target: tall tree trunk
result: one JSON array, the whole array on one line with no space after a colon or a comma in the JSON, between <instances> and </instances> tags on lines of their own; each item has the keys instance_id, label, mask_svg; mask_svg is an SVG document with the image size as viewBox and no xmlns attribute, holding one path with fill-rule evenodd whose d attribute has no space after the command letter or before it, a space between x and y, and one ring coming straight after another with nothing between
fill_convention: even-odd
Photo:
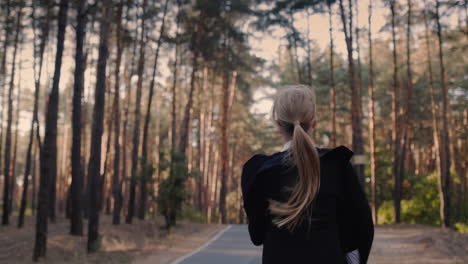
<instances>
[{"instance_id":1,"label":"tall tree trunk","mask_svg":"<svg viewBox=\"0 0 468 264\"><path fill-rule=\"evenodd\" d=\"M351 115L352 137L352 148L358 156L363 155L363 145L361 115L361 103L359 89L356 85L354 64L353 57L353 15L352 0L348 0L349 18L346 16L343 3L343 0L339 0L341 19L342 20L347 50L348 66L349 84L351 92ZM364 169L363 165L357 164L356 169L360 183L364 188L365 180ZM349 27L348 29L347 20L349 20Z\"/></svg>"},{"instance_id":2,"label":"tall tree trunk","mask_svg":"<svg viewBox=\"0 0 468 264\"><path fill-rule=\"evenodd\" d=\"M399 128L399 114L398 116L399 106L398 71L397 52L396 29L396 16L395 12L396 4L396 0L390 0L391 22L392 39L393 47L393 69L392 104L392 138L393 160L394 189L394 203L395 219L396 223L400 223L400 214L402 187L402 183L400 177L399 179L400 174L398 170L399 166L398 141L400 137Z\"/></svg>"},{"instance_id":3,"label":"tall tree trunk","mask_svg":"<svg viewBox=\"0 0 468 264\"><path fill-rule=\"evenodd\" d=\"M215 204L217 200L216 197L217 197L218 181L218 168L220 155L219 154L219 149L220 148L215 145L213 145L213 153L210 157L211 161L213 162L209 163L212 165L210 169L211 171L209 175L210 175L209 194L208 208L207 223L211 223L212 216L213 216L216 210Z\"/></svg>"},{"instance_id":4,"label":"tall tree trunk","mask_svg":"<svg viewBox=\"0 0 468 264\"><path fill-rule=\"evenodd\" d=\"M407 79L406 110L403 117L402 124L402 134L400 140L398 153L397 166L400 166L397 170L399 182L398 181L399 189L399 197L401 200L402 187L402 183L404 174L405 160L407 147L409 139L408 138L410 133L409 131L411 124L412 99L413 89L412 75L411 62L411 25L412 7L411 0L408 0L407 30L407 46L406 44L407 52L407 59L406 63L407 73Z\"/></svg>"},{"instance_id":5,"label":"tall tree trunk","mask_svg":"<svg viewBox=\"0 0 468 264\"><path fill-rule=\"evenodd\" d=\"M198 66L199 48L201 37L202 39L201 25L204 21L203 18L203 14L201 14L196 28L194 34L195 34L194 39L192 44L193 48L192 67L190 82L190 88L187 103L185 107L184 114L180 129L179 152L185 155L188 142L189 142L189 131L190 127L191 115L193 100L193 95L195 90L196 76L198 70Z\"/></svg>"},{"instance_id":6,"label":"tall tree trunk","mask_svg":"<svg viewBox=\"0 0 468 264\"><path fill-rule=\"evenodd\" d=\"M9 30L4 30L5 34L3 39L2 54L0 65L0 78L2 78L2 82L0 83L2 90L3 93L5 88L6 82L6 65L7 59L10 36L11 31ZM3 7L5 10L5 14L4 19L5 17L4 23L4 27L6 27L9 25L10 4L10 0L6 0ZM0 145L2 141L3 140L0 140ZM2 149L3 148L0 148L0 153ZM4 139L1 136L0 139ZM1 94L4 95L4 93Z\"/></svg>"},{"instance_id":7,"label":"tall tree trunk","mask_svg":"<svg viewBox=\"0 0 468 264\"><path fill-rule=\"evenodd\" d=\"M211 135L212 135L211 131L213 116L213 109L214 93L213 88L214 90L214 84L213 86L215 76L213 73L209 80L209 73L208 68L205 67L204 72L204 76L206 76L206 82L210 84L209 94L208 99L206 110L206 118L204 143L204 169L203 173L205 181L204 187L205 191L205 213L208 221L208 215L211 211L211 195L210 166L210 160L212 157L211 153L212 145Z\"/></svg>"},{"instance_id":8,"label":"tall tree trunk","mask_svg":"<svg viewBox=\"0 0 468 264\"><path fill-rule=\"evenodd\" d=\"M375 143L375 126L374 87L373 55L372 28L372 0L369 0L368 15L368 31L369 53L369 118L369 137L370 143L371 175L371 190L372 212L373 221L376 225L378 223L377 214L378 210L377 199L377 181L376 166Z\"/></svg>"},{"instance_id":9,"label":"tall tree trunk","mask_svg":"<svg viewBox=\"0 0 468 264\"><path fill-rule=\"evenodd\" d=\"M142 90L143 78L143 73L145 60L145 56L146 24L145 26L146 9L148 0L143 0L141 26L140 46L138 66L137 72L138 76L136 95L134 118L133 142L132 159L131 178L130 193L128 209L128 213L126 217L126 223L132 223L135 207L135 200L138 169L138 161L139 147L140 133L141 103Z\"/></svg>"},{"instance_id":10,"label":"tall tree trunk","mask_svg":"<svg viewBox=\"0 0 468 264\"><path fill-rule=\"evenodd\" d=\"M204 212L204 206L206 203L204 200L206 191L205 184L205 159L205 147L207 143L206 136L207 132L206 121L207 118L206 113L206 109L207 103L200 104L199 109L198 136L198 155L197 159L198 165L198 170L200 174L197 185L198 185L197 202L198 209L200 212ZM207 86L208 80L208 70L205 65L203 68L203 76L201 88L198 94L198 101L202 103L202 97L205 103L209 99L206 95Z\"/></svg>"},{"instance_id":11,"label":"tall tree trunk","mask_svg":"<svg viewBox=\"0 0 468 264\"><path fill-rule=\"evenodd\" d=\"M295 20L292 11L291 13L290 11L289 16L290 21L289 21L291 33L290 32L291 36L288 39L290 43L291 44L289 45L293 47L293 52L294 60L297 71L297 82L299 83L303 83L303 76L301 67L299 59L298 48L297 39L298 41L299 34L296 29L294 25Z\"/></svg>"},{"instance_id":12,"label":"tall tree trunk","mask_svg":"<svg viewBox=\"0 0 468 264\"><path fill-rule=\"evenodd\" d=\"M443 188L443 176L444 172L442 169L441 161L443 157L440 146L440 131L438 117L439 109L439 105L436 101L435 97L435 93L433 73L431 55L432 54L429 34L428 11L427 1L425 0L424 3L424 10L423 16L425 28L425 38L427 62L427 69L429 77L429 89L431 101L431 112L433 131L433 136L434 148L436 159L436 167L438 175L438 188L440 200L440 204L439 211L441 222L444 223L445 213L445 198L446 194L444 194L445 188Z\"/></svg>"},{"instance_id":13,"label":"tall tree trunk","mask_svg":"<svg viewBox=\"0 0 468 264\"><path fill-rule=\"evenodd\" d=\"M18 9L17 14L14 42L13 59L8 94L8 102L7 123L5 143L4 166L4 185L3 202L3 206L2 225L9 225L9 218L11 210L9 208L11 196L10 189L10 172L11 146L13 114L13 95L15 75L16 59L21 28L21 24L22 12L23 4L21 3Z\"/></svg>"},{"instance_id":14,"label":"tall tree trunk","mask_svg":"<svg viewBox=\"0 0 468 264\"><path fill-rule=\"evenodd\" d=\"M312 70L312 52L311 43L312 41L310 37L310 27L311 23L310 19L311 15L310 12L310 8L307 8L306 12L307 14L307 35L306 33L307 41L307 48L306 46L307 52L307 72L308 84L311 88L312 87L313 77ZM329 2L328 0L326 1Z\"/></svg>"},{"instance_id":15,"label":"tall tree trunk","mask_svg":"<svg viewBox=\"0 0 468 264\"><path fill-rule=\"evenodd\" d=\"M113 124L114 126L113 118L114 115L113 112L114 105L110 105L107 116L107 119L105 123L107 124L107 131L106 146L104 156L104 160L102 164L103 168L102 177L102 187L101 200L103 204L106 203L106 207L100 208L106 211L105 212L108 216L110 213L110 186L108 178L108 170L110 165L109 158L111 149L111 145L113 133ZM108 93L110 94L110 88L106 88ZM104 108L104 116L106 111Z\"/></svg>"},{"instance_id":16,"label":"tall tree trunk","mask_svg":"<svg viewBox=\"0 0 468 264\"><path fill-rule=\"evenodd\" d=\"M136 49L137 45L135 42L132 51L130 70L126 65L126 70L125 70L128 74L126 82L126 100L124 112L124 118L122 132L122 146L128 145L127 140L128 129L127 129L130 118L129 116L130 112L130 106L132 99L132 95L131 91L132 87L131 83L131 79L135 71L135 65ZM122 178L128 177L127 162L127 148L122 148ZM124 197L122 197L122 208L124 208ZM121 181L122 188L123 190L123 185L124 181ZM128 189L128 184L126 184L126 188ZM127 193L125 190L123 194Z\"/></svg>"},{"instance_id":17,"label":"tall tree trunk","mask_svg":"<svg viewBox=\"0 0 468 264\"><path fill-rule=\"evenodd\" d=\"M177 137L177 106L178 102L177 83L178 74L179 40L179 27L180 22L179 15L177 13L176 26L176 46L174 52L173 74L172 93L172 101L171 124L171 151L173 155L176 151ZM178 13L180 12L180 4L178 0L179 9ZM173 162L171 156L171 168Z\"/></svg>"},{"instance_id":18,"label":"tall tree trunk","mask_svg":"<svg viewBox=\"0 0 468 264\"><path fill-rule=\"evenodd\" d=\"M86 12L87 6L87 0L81 0L77 2L77 9L76 42L74 83L73 94L73 102L72 125L73 132L72 139L71 158L72 172L71 195L71 219L70 234L79 236L83 236L82 205L83 185L81 157L81 111L81 100L84 87L84 77L85 65L84 52L83 48L85 39L87 18Z\"/></svg>"},{"instance_id":19,"label":"tall tree trunk","mask_svg":"<svg viewBox=\"0 0 468 264\"><path fill-rule=\"evenodd\" d=\"M359 131L360 135L360 144L361 154L365 153L364 152L364 145L362 133L362 121L363 117L362 102L362 69L361 58L360 39L359 16L360 18L359 11L359 1L355 0L355 14L356 20L355 29L355 38L357 57L357 89L356 102L357 106L356 107L358 112L359 120L358 126L360 127ZM365 182L364 165L357 165L357 169L361 175L361 183L364 188ZM352 15L350 10L350 16ZM351 28L352 23L350 27ZM351 5L350 8L351 10Z\"/></svg>"},{"instance_id":20,"label":"tall tree trunk","mask_svg":"<svg viewBox=\"0 0 468 264\"><path fill-rule=\"evenodd\" d=\"M90 154L88 150L90 142L88 132L88 124L90 123L88 119L88 107L82 107L82 120L81 127L82 125L81 134L82 140L81 147L81 151L82 155L81 160L81 171L83 175L84 185L83 198L83 217L87 219L89 211L88 204L89 206L89 190L90 188L89 183L90 181L88 176L86 173L86 168L88 167L88 163ZM89 44L86 48L84 55L85 59L85 66L90 68L90 74L92 74L91 70L94 68L94 60L92 59L87 60L89 56L93 56L92 50ZM96 19L98 12L92 12L88 30L91 32L95 32L95 25ZM92 93L88 92L86 96L83 90L82 102L90 102ZM92 89L92 84L90 84L88 89Z\"/></svg>"},{"instance_id":21,"label":"tall tree trunk","mask_svg":"<svg viewBox=\"0 0 468 264\"><path fill-rule=\"evenodd\" d=\"M11 187L9 203L9 207L10 213L11 215L13 211L13 201L15 196L17 177L16 173L17 169L16 170L17 160L17 152L19 124L19 120L20 116L19 114L20 108L21 83L21 81L22 62L20 59L19 62L19 66L18 64L19 72L17 88L16 108L15 119L15 131L13 149L13 156L11 160L11 175L12 173Z\"/></svg>"},{"instance_id":22,"label":"tall tree trunk","mask_svg":"<svg viewBox=\"0 0 468 264\"><path fill-rule=\"evenodd\" d=\"M114 156L113 171L112 190L114 201L114 207L112 224L116 225L120 225L120 217L122 205L122 186L119 174L120 165L120 145L119 141L120 131L120 88L119 90L120 82L120 68L122 56L124 48L122 37L122 19L124 0L120 0L117 10L116 20L117 27L115 32L116 34L116 39L117 51L115 64L114 87L113 117L114 119Z\"/></svg>"},{"instance_id":23,"label":"tall tree trunk","mask_svg":"<svg viewBox=\"0 0 468 264\"><path fill-rule=\"evenodd\" d=\"M227 223L227 207L226 200L228 192L229 165L228 134L229 127L231 106L232 106L235 88L235 83L237 76L236 72L231 73L225 68L223 79L223 88L222 105L223 109L221 123L221 184L219 200L220 202L219 208L221 216L221 220L222 224Z\"/></svg>"},{"instance_id":24,"label":"tall tree trunk","mask_svg":"<svg viewBox=\"0 0 468 264\"><path fill-rule=\"evenodd\" d=\"M23 180L23 188L18 223L19 228L23 227L24 223L24 216L27 204L27 195L29 183L29 176L31 173L31 167L35 167L30 164L35 162L32 158L32 151L34 140L34 135L36 132L36 139L38 140L38 144L40 147L39 129L38 112L40 88L40 81L42 74L42 68L43 64L45 47L48 39L50 24L50 8L47 9L46 21L42 29L42 31L38 55L34 47L34 67L35 87L34 96L33 117L31 121L30 133L29 135L27 151L26 150L25 168ZM35 6L35 0L32 3L32 23L34 38L33 44L35 45L36 35ZM38 68L36 71L36 57L39 57L39 63ZM49 8L50 4L47 0L46 4ZM33 202L35 196L33 194ZM34 210L34 202L33 204L33 212ZM33 179L33 185L35 183Z\"/></svg>"},{"instance_id":25,"label":"tall tree trunk","mask_svg":"<svg viewBox=\"0 0 468 264\"><path fill-rule=\"evenodd\" d=\"M101 164L101 148L103 129L105 102L106 78L106 70L108 54L108 39L110 28L111 17L112 15L111 0L104 0L102 3L102 12L100 33L99 52L97 70L96 84L93 117L93 121L91 143L90 158L88 170L88 176L90 180L89 207L88 236L87 247L88 253L96 252L99 247L99 213L102 206L102 185L103 181L100 174Z\"/></svg>"},{"instance_id":26,"label":"tall tree trunk","mask_svg":"<svg viewBox=\"0 0 468 264\"><path fill-rule=\"evenodd\" d=\"M57 124L58 114L59 92L59 85L61 73L62 56L64 48L65 32L67 21L67 14L69 1L65 0L60 0L58 18L57 44L55 62L55 66L52 89L49 95L46 117L46 122L44 142L41 152L41 171L39 192L38 205L38 209L36 225L36 237L33 258L34 261L38 261L40 257L45 257L47 242L47 217L49 214L49 193L53 189L48 187L55 185L55 181L57 158Z\"/></svg>"},{"instance_id":27,"label":"tall tree trunk","mask_svg":"<svg viewBox=\"0 0 468 264\"><path fill-rule=\"evenodd\" d=\"M143 165L142 170L144 170L147 165L148 153L147 149L148 141L148 133L151 113L151 109L153 98L154 93L155 79L156 75L159 56L160 47L162 42L162 38L164 34L166 14L169 0L165 0L163 12L163 16L159 32L159 34L153 67L151 83L150 83L148 100L145 119L144 124L143 134L142 149L142 163ZM146 208L147 192L147 177L151 177L153 175L147 175L145 170L141 175L141 185L139 215L139 219L143 220L145 217Z\"/></svg>"},{"instance_id":28,"label":"tall tree trunk","mask_svg":"<svg viewBox=\"0 0 468 264\"><path fill-rule=\"evenodd\" d=\"M450 208L451 204L450 193L450 185L451 179L450 170L451 158L449 146L450 146L449 121L449 113L450 109L449 100L448 87L446 78L446 74L444 62L443 45L442 30L440 20L440 4L439 0L436 0L436 19L438 43L440 72L441 77L442 89L442 138L441 150L442 154L441 165L443 174L442 175L442 183L444 206L444 214L442 220L442 227L447 228L451 227L451 217Z\"/></svg>"},{"instance_id":29,"label":"tall tree trunk","mask_svg":"<svg viewBox=\"0 0 468 264\"><path fill-rule=\"evenodd\" d=\"M330 45L330 74L329 78L330 84L331 111L332 117L331 123L332 127L331 136L331 147L335 147L337 143L336 140L336 94L335 83L334 74L335 76L334 69L334 49L333 32L332 13L331 0L327 0L328 10L329 25Z\"/></svg>"},{"instance_id":30,"label":"tall tree trunk","mask_svg":"<svg viewBox=\"0 0 468 264\"><path fill-rule=\"evenodd\" d=\"M0 75L1 81L0 85L2 100L0 116L0 171L2 171L2 165L4 165L2 161L3 148L4 136L4 125L3 127L4 120L4 116L6 101L5 102L6 79L6 69L7 53L9 45L10 30L4 30L5 32L2 48L2 58L0 64ZM10 0L6 0L3 7L7 14L11 13L10 12ZM5 15L4 25L6 28L9 24L10 17L7 15ZM4 182L7 180L4 174L5 179Z\"/></svg>"},{"instance_id":31,"label":"tall tree trunk","mask_svg":"<svg viewBox=\"0 0 468 264\"><path fill-rule=\"evenodd\" d=\"M38 170L38 160L37 155L38 157L38 152L40 152L39 146L39 142L36 142L36 145L33 146L34 150L33 155L31 179L32 181L32 186L31 203L31 207L32 215L35 215L36 211L36 207L37 195L36 196L37 190L37 179L36 181L37 175L36 177Z\"/></svg>"}]
</instances>

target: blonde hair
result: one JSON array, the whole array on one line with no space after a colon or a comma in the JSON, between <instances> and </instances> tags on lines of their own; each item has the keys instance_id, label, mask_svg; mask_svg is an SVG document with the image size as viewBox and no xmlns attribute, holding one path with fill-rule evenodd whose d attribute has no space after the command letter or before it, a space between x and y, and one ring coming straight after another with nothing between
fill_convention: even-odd
<instances>
[{"instance_id":1,"label":"blonde hair","mask_svg":"<svg viewBox=\"0 0 468 264\"><path fill-rule=\"evenodd\" d=\"M286 160L290 162L297 167L298 174L298 178L296 183L292 190L287 202L282 202L270 200L269 208L271 213L277 216L273 221L276 226L281 227L285 226L292 231L303 219L308 208L312 203L318 192L320 184L320 160L312 138L309 133L316 116L315 94L311 87L304 85L291 85L286 86L277 93L272 109L272 117L279 127L286 139L292 139L291 146L287 151Z\"/></svg>"}]
</instances>

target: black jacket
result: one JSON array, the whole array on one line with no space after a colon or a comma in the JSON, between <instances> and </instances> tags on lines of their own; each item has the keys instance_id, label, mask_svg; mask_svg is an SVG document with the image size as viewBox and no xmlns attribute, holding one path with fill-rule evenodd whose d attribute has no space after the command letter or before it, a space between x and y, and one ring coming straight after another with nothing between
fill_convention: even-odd
<instances>
[{"instance_id":1,"label":"black jacket","mask_svg":"<svg viewBox=\"0 0 468 264\"><path fill-rule=\"evenodd\" d=\"M326 148L317 148L320 158L321 181L318 194L309 209L310 221L305 221L291 233L285 228L279 228L272 224L272 216L268 210L268 199L273 199L279 201L288 201L288 189L294 185L297 175L297 168L285 165L282 160L286 151L278 152L272 155L257 154L250 158L243 166L242 179L242 187L244 208L248 218L248 228L251 240L256 245L263 245L263 264L336 264L346 263L345 254L358 248L361 258L361 263L367 263L374 235L374 228L369 205L350 160L354 153L343 145L332 149Z\"/></svg>"}]
</instances>

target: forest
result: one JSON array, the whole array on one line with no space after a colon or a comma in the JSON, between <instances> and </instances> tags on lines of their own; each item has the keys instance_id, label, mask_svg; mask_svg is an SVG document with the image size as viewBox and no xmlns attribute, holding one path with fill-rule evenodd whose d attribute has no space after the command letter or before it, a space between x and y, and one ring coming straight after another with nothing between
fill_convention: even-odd
<instances>
[{"instance_id":1,"label":"forest","mask_svg":"<svg viewBox=\"0 0 468 264\"><path fill-rule=\"evenodd\" d=\"M0 235L0 263L40 262L61 241L79 238L76 247L89 253L105 251L110 230L129 227L144 233L150 227L169 235L180 227L180 223L225 224L245 224L240 182L243 164L254 154L278 152L284 144L270 117L271 103L276 91L287 84L306 84L313 88L317 96L318 124L312 135L316 144L329 149L343 144L354 151L353 163L371 206L373 221L377 225L420 224L466 234L468 229L468 0L277 0L1 0L0 6L0 203L2 218ZM28 240L28 247L19 256L11 257L18 240ZM47 260L66 256L54 254Z\"/></svg>"}]
</instances>

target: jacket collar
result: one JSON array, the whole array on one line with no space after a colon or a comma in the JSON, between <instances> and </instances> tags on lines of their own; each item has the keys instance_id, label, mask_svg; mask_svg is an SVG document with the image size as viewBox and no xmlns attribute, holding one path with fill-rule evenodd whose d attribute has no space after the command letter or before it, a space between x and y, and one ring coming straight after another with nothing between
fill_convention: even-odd
<instances>
[{"instance_id":1,"label":"jacket collar","mask_svg":"<svg viewBox=\"0 0 468 264\"><path fill-rule=\"evenodd\" d=\"M316 146L316 148L319 154L319 157L323 156L325 154L330 150L332 149L326 149L320 148ZM287 150L291 147L292 141L293 140L290 140L288 141L284 144L282 149L281 152L283 152Z\"/></svg>"},{"instance_id":2,"label":"jacket collar","mask_svg":"<svg viewBox=\"0 0 468 264\"><path fill-rule=\"evenodd\" d=\"M281 151L284 151L290 148L292 141L293 140L290 140L286 142L283 146L283 147Z\"/></svg>"}]
</instances>

